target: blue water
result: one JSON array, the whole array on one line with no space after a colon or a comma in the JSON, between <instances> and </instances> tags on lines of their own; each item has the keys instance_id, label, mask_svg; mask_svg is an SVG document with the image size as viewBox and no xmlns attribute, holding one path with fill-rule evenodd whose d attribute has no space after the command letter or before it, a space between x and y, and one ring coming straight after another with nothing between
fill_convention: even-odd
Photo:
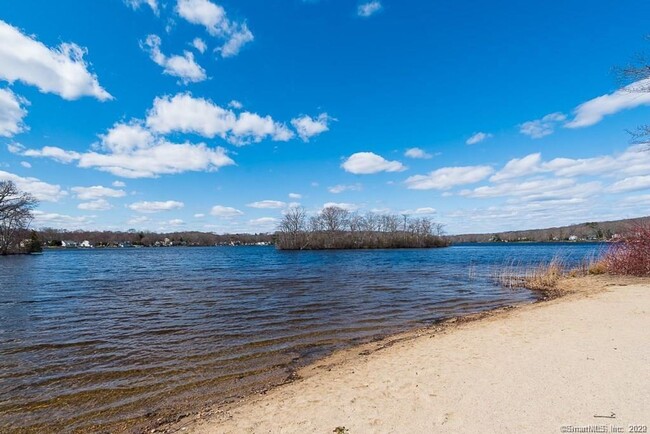
<instances>
[{"instance_id":1,"label":"blue water","mask_svg":"<svg viewBox=\"0 0 650 434\"><path fill-rule=\"evenodd\" d=\"M428 324L444 318L535 300L536 295L525 289L503 289L494 280L496 272L514 261L520 266L535 265L559 256L571 265L604 249L599 244L487 244L423 250L331 251L281 252L271 247L240 247L74 250L47 250L43 255L0 258L0 431L58 432L145 429L156 420L199 409L205 404L218 403L284 380L296 366L345 346Z\"/></svg>"}]
</instances>

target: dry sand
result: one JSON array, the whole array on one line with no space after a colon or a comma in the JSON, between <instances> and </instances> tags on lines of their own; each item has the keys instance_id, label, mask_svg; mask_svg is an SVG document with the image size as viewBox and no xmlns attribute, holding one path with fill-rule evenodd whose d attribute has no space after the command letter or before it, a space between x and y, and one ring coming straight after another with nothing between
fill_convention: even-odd
<instances>
[{"instance_id":1,"label":"dry sand","mask_svg":"<svg viewBox=\"0 0 650 434\"><path fill-rule=\"evenodd\" d=\"M228 409L216 410L208 417L183 421L174 431L198 433L332 433L338 426L350 433L560 433L563 426L619 426L629 433L628 425L650 425L650 280L599 278L580 278L564 284L571 292L563 298L493 313L475 321L461 321L341 352L299 372L299 380L246 400Z\"/></svg>"}]
</instances>

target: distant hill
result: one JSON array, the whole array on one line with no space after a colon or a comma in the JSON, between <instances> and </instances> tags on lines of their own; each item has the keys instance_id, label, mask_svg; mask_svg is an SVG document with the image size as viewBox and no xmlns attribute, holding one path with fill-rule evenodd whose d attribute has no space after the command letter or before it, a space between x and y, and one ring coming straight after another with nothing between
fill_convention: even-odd
<instances>
[{"instance_id":1,"label":"distant hill","mask_svg":"<svg viewBox=\"0 0 650 434\"><path fill-rule=\"evenodd\" d=\"M650 216L638 218L600 222L589 222L566 226L543 229L524 230L493 233L475 234L466 234L447 236L453 243L474 242L541 242L564 241L608 241L616 238L630 228L637 224L642 223L650 224Z\"/></svg>"}]
</instances>

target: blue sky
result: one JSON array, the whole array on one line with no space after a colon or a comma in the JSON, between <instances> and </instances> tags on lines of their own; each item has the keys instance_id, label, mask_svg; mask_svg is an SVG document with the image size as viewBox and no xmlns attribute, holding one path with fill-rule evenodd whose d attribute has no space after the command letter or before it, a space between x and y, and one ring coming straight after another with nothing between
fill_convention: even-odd
<instances>
[{"instance_id":1,"label":"blue sky","mask_svg":"<svg viewBox=\"0 0 650 434\"><path fill-rule=\"evenodd\" d=\"M635 0L620 5L605 1L529 2L370 1L304 0L268 1L148 0L108 0L100 2L24 0L4 3L0 13L0 179L11 179L41 200L34 225L78 229L202 230L220 232L271 232L287 207L301 205L312 214L331 202L358 211L394 212L431 217L445 224L449 233L482 232L543 227L650 214L650 154L645 145L633 144L627 131L648 122L650 95L638 91L645 83L621 83L611 68L626 65L648 49L650 3Z\"/></svg>"}]
</instances>

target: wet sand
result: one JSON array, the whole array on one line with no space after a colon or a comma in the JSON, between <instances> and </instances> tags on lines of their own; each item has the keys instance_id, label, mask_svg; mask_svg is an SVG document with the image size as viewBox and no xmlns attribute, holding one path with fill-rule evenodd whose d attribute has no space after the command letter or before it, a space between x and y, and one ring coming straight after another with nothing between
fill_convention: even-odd
<instances>
[{"instance_id":1,"label":"wet sand","mask_svg":"<svg viewBox=\"0 0 650 434\"><path fill-rule=\"evenodd\" d=\"M166 432L213 433L379 433L400 432L419 433L442 432L560 432L588 426L618 426L629 432L628 425L650 425L650 279L598 277L568 279L562 285L565 295L554 300L452 320L431 328L412 332L340 352L300 370L295 381L227 407L215 408L185 419L175 426L159 429Z\"/></svg>"}]
</instances>

